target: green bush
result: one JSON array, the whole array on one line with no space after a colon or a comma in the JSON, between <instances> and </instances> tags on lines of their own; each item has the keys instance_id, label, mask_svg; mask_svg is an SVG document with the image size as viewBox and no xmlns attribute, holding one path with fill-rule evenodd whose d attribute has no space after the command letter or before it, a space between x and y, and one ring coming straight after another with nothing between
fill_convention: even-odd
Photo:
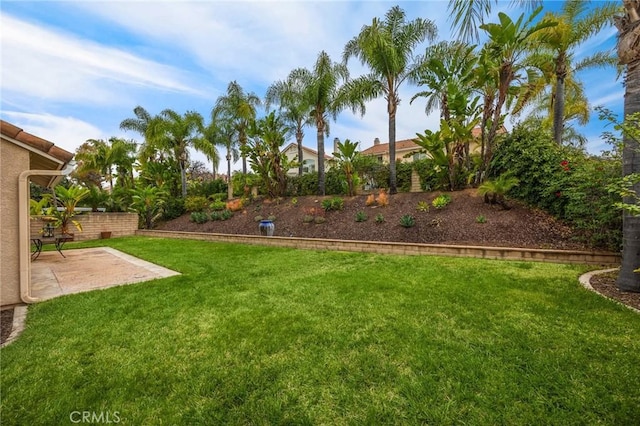
<instances>
[{"instance_id":1,"label":"green bush","mask_svg":"<svg viewBox=\"0 0 640 426\"><path fill-rule=\"evenodd\" d=\"M234 214L231 210L227 209L224 209L220 214L221 221L222 220L227 220L231 218Z\"/></svg>"},{"instance_id":2,"label":"green bush","mask_svg":"<svg viewBox=\"0 0 640 426\"><path fill-rule=\"evenodd\" d=\"M363 222L367 220L368 218L367 214L363 211L358 211L355 216L355 221L358 222Z\"/></svg>"},{"instance_id":3,"label":"green bush","mask_svg":"<svg viewBox=\"0 0 640 426\"><path fill-rule=\"evenodd\" d=\"M377 223L381 223L385 222L384 214L378 213L375 218L375 222Z\"/></svg>"},{"instance_id":4,"label":"green bush","mask_svg":"<svg viewBox=\"0 0 640 426\"><path fill-rule=\"evenodd\" d=\"M400 219L400 224L401 226L406 228L410 228L415 226L415 218L411 215L405 214L407 215L403 215Z\"/></svg>"},{"instance_id":5,"label":"green bush","mask_svg":"<svg viewBox=\"0 0 640 426\"><path fill-rule=\"evenodd\" d=\"M423 212L428 212L430 208L428 202L424 201L420 201L417 205L416 210Z\"/></svg>"},{"instance_id":6,"label":"green bush","mask_svg":"<svg viewBox=\"0 0 640 426\"><path fill-rule=\"evenodd\" d=\"M323 200L321 204L322 208L326 211L338 211L343 209L344 205L344 200L340 197L331 197L333 198L328 198Z\"/></svg>"},{"instance_id":7,"label":"green bush","mask_svg":"<svg viewBox=\"0 0 640 426\"><path fill-rule=\"evenodd\" d=\"M185 198L184 207L187 212L199 212L203 211L207 208L208 204L207 198L203 196L189 196Z\"/></svg>"},{"instance_id":8,"label":"green bush","mask_svg":"<svg viewBox=\"0 0 640 426\"><path fill-rule=\"evenodd\" d=\"M222 216L220 211L213 211L210 216L212 221L215 221L222 220Z\"/></svg>"},{"instance_id":9,"label":"green bush","mask_svg":"<svg viewBox=\"0 0 640 426\"><path fill-rule=\"evenodd\" d=\"M179 197L173 198L171 197L166 200L162 217L165 220L171 220L179 217L185 213L184 199Z\"/></svg>"},{"instance_id":10,"label":"green bush","mask_svg":"<svg viewBox=\"0 0 640 426\"><path fill-rule=\"evenodd\" d=\"M217 201L213 201L209 206L211 210L217 211L221 211L225 209L226 207L226 203L227 202L215 200Z\"/></svg>"},{"instance_id":11,"label":"green bush","mask_svg":"<svg viewBox=\"0 0 640 426\"><path fill-rule=\"evenodd\" d=\"M207 222L209 218L207 213L205 212L199 211L195 211L191 213L190 217L190 221L195 223L202 224Z\"/></svg>"}]
</instances>

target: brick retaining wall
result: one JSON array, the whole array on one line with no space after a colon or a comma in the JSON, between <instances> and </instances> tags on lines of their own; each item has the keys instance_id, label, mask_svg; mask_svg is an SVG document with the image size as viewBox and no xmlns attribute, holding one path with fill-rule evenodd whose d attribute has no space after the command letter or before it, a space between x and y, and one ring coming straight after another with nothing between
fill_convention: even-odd
<instances>
[{"instance_id":1,"label":"brick retaining wall","mask_svg":"<svg viewBox=\"0 0 640 426\"><path fill-rule=\"evenodd\" d=\"M234 243L264 245L302 249L369 252L384 254L417 255L433 255L495 259L531 261L559 263L606 265L607 266L619 266L621 258L618 253L603 252L516 248L443 245L431 244L379 242L305 238L285 237L269 237L246 235L237 235L149 230L137 230L135 235L155 237L186 239Z\"/></svg>"},{"instance_id":2,"label":"brick retaining wall","mask_svg":"<svg viewBox=\"0 0 640 426\"><path fill-rule=\"evenodd\" d=\"M73 219L79 222L84 230L78 231L74 225L70 223L69 230L74 233L74 240L79 241L92 240L101 238L101 232L106 231L111 231L111 237L119 237L123 236L134 235L138 227L138 215L135 213L108 213L84 213L73 217ZM40 236L44 223L41 218L32 218L31 223L31 237L35 238ZM59 234L59 228L54 233Z\"/></svg>"}]
</instances>

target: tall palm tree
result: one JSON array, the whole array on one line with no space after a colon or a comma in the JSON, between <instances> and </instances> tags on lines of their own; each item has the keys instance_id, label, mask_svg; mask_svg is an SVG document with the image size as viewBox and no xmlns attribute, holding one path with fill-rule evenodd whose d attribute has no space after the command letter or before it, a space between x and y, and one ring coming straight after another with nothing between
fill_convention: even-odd
<instances>
[{"instance_id":1,"label":"tall palm tree","mask_svg":"<svg viewBox=\"0 0 640 426\"><path fill-rule=\"evenodd\" d=\"M222 146L226 148L226 153L225 157L227 164L227 173L228 195L229 199L233 198L233 190L231 178L231 165L241 157L238 148L238 136L231 120L226 118L225 116L219 116L212 110L211 119L208 132L213 132L216 145Z\"/></svg>"},{"instance_id":2,"label":"tall palm tree","mask_svg":"<svg viewBox=\"0 0 640 426\"><path fill-rule=\"evenodd\" d=\"M189 155L188 147L193 146L196 139L200 138L203 127L203 118L198 112L187 112L182 115L170 109L165 109L158 116L153 118L149 123L146 130L146 138L151 144L171 153L174 159L178 162L180 171L181 181L181 193L184 198L187 194L186 171Z\"/></svg>"},{"instance_id":3,"label":"tall palm tree","mask_svg":"<svg viewBox=\"0 0 640 426\"><path fill-rule=\"evenodd\" d=\"M640 111L640 3L636 0L623 0L625 14L615 20L619 33L617 48L620 64L626 66L625 85L624 112L625 118ZM620 290L627 291L640 292L640 275L636 271L640 266L640 216L634 216L625 210L623 217L623 244L622 263L616 284ZM639 142L627 134L623 134L623 175L628 175L640 172L640 147ZM636 194L640 194L640 184L636 184L633 188Z\"/></svg>"},{"instance_id":4,"label":"tall palm tree","mask_svg":"<svg viewBox=\"0 0 640 426\"><path fill-rule=\"evenodd\" d=\"M145 162L148 160L153 158L155 154L155 149L152 145L147 143L146 136L148 126L154 117L142 106L136 106L133 111L136 118L127 118L120 123L120 129L127 131L135 131L146 139L143 142L139 153L141 162Z\"/></svg>"},{"instance_id":5,"label":"tall palm tree","mask_svg":"<svg viewBox=\"0 0 640 426\"><path fill-rule=\"evenodd\" d=\"M137 145L135 141L114 137L109 139L109 147L108 156L110 163L116 167L117 177L117 184L122 187L126 187L130 188L134 186L134 165L136 161Z\"/></svg>"},{"instance_id":6,"label":"tall palm tree","mask_svg":"<svg viewBox=\"0 0 640 426\"><path fill-rule=\"evenodd\" d=\"M367 65L371 72L352 81L349 85L352 96L356 96L364 101L371 100L383 95L387 101L389 148L390 187L389 192L393 194L397 192L396 183L396 163L395 152L396 130L396 114L400 99L398 91L404 80L412 80L412 75L418 67L419 63L412 61L414 50L418 45L426 40L433 41L437 34L437 28L431 20L418 18L407 23L405 11L398 6L393 6L385 15L384 21L374 17L371 25L365 25L357 36L352 39L346 44L343 55L345 65L352 56L358 58L363 65Z\"/></svg>"},{"instance_id":7,"label":"tall palm tree","mask_svg":"<svg viewBox=\"0 0 640 426\"><path fill-rule=\"evenodd\" d=\"M259 97L252 92L247 93L235 80L228 85L226 94L217 99L212 113L218 116L224 116L232 122L234 127L238 134L240 148L247 144L247 132L253 121L255 121L257 108L261 106L261 101ZM243 175L247 173L246 157L242 154L242 169Z\"/></svg>"},{"instance_id":8,"label":"tall palm tree","mask_svg":"<svg viewBox=\"0 0 640 426\"><path fill-rule=\"evenodd\" d=\"M565 82L570 73L574 75L581 70L596 67L614 66L618 60L609 52L597 52L575 63L575 52L576 48L597 33L604 27L611 24L612 17L619 9L618 5L613 3L607 3L600 7L590 8L590 2L583 0L566 0L563 5L560 13L547 13L543 20L557 24L539 32L536 37L542 42L536 45L536 55L541 57L543 63L554 63L552 74L555 85L553 92L553 130L554 140L561 146L565 114Z\"/></svg>"},{"instance_id":9,"label":"tall palm tree","mask_svg":"<svg viewBox=\"0 0 640 426\"><path fill-rule=\"evenodd\" d=\"M303 94L306 103L312 106L310 114L316 126L317 132L318 172L318 195L325 195L325 158L324 137L329 134L329 121L330 117L335 120L338 113L347 107L364 114L365 108L363 100L349 98L346 93L344 83L348 81L349 73L345 64L333 62L325 51L321 50L311 71L304 68L294 69L291 74L292 78L306 82Z\"/></svg>"},{"instance_id":10,"label":"tall palm tree","mask_svg":"<svg viewBox=\"0 0 640 426\"><path fill-rule=\"evenodd\" d=\"M286 80L281 80L274 83L269 87L265 96L265 106L267 111L272 103L278 103L281 116L294 130L295 134L298 152L298 174L300 177L303 173L303 148L304 126L314 124L310 113L311 107L304 95L305 88L310 85L310 81L304 81L310 77L310 74L300 73L296 74L293 72L289 74Z\"/></svg>"},{"instance_id":11,"label":"tall palm tree","mask_svg":"<svg viewBox=\"0 0 640 426\"><path fill-rule=\"evenodd\" d=\"M216 146L220 144L219 137L219 131L217 127L218 123L212 120L208 125L201 129L201 137L194 139L194 148L203 153L212 164L212 171L214 178L217 174L220 161L220 155Z\"/></svg>"}]
</instances>

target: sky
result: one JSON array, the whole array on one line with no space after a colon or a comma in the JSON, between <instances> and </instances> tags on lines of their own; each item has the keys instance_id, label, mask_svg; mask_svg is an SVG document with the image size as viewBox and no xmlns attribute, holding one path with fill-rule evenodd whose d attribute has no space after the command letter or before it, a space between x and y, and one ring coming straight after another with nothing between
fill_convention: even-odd
<instances>
[{"instance_id":1,"label":"sky","mask_svg":"<svg viewBox=\"0 0 640 426\"><path fill-rule=\"evenodd\" d=\"M375 17L383 18L387 10L397 4L406 11L407 19L428 18L438 26L438 40L453 40L447 1L431 0L403 2L371 1L118 1L23 1L1 0L0 8L0 118L72 152L88 139L120 137L142 141L141 135L118 129L122 120L134 117L133 110L138 104L154 115L168 108L181 114L195 110L209 120L212 107L233 79L246 90L263 98L270 84L286 78L291 70L301 67L311 68L320 51L325 50L335 62L341 60L345 44ZM365 116L343 111L330 126L330 135L324 144L331 153L333 139L360 141L360 150L372 146L375 138L387 143L388 119L384 98L368 102ZM405 83L400 91L401 103L398 110L396 140L409 139L426 129L438 130L439 112L426 116L424 97L409 103L410 99L420 88ZM616 68L585 71L580 74L591 106L602 105L622 115L624 88ZM577 60L598 50L615 50L616 30L611 25L576 50ZM588 138L587 151L596 154L609 147L601 138L602 132L610 129L593 113L589 125L577 129ZM510 1L500 1L487 22L497 22L497 12L502 11L514 18L524 11L511 7ZM303 145L316 149L315 128L307 127ZM348 64L352 78L365 73L366 69L353 58ZM559 10L561 1L544 1L544 10ZM210 164L202 154L192 151L190 158ZM233 165L234 171L242 168L239 162ZM515 123L509 119L506 124L510 129ZM416 51L423 53L427 42Z\"/></svg>"}]
</instances>

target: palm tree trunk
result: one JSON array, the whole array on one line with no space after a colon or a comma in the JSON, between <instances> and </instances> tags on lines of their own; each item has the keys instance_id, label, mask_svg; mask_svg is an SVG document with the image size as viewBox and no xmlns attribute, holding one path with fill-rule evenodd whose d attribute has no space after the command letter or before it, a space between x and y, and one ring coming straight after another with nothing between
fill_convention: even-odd
<instances>
[{"instance_id":1,"label":"palm tree trunk","mask_svg":"<svg viewBox=\"0 0 640 426\"><path fill-rule=\"evenodd\" d=\"M228 146L227 149L227 153L226 157L227 163L227 174L228 194L228 198L229 200L233 198L233 188L231 178L231 161L232 157Z\"/></svg>"},{"instance_id":2,"label":"palm tree trunk","mask_svg":"<svg viewBox=\"0 0 640 426\"><path fill-rule=\"evenodd\" d=\"M555 99L553 115L553 127L554 139L558 145L562 145L562 139L564 119L565 99L565 89L566 65L564 59L564 55L560 55L557 60L556 69L556 82Z\"/></svg>"},{"instance_id":3,"label":"palm tree trunk","mask_svg":"<svg viewBox=\"0 0 640 426\"><path fill-rule=\"evenodd\" d=\"M322 126L318 124L317 131L317 137L318 159L318 195L325 195L325 174L324 157L325 153L324 144L324 130Z\"/></svg>"},{"instance_id":4,"label":"palm tree trunk","mask_svg":"<svg viewBox=\"0 0 640 426\"><path fill-rule=\"evenodd\" d=\"M302 177L303 171L303 134L302 132L299 128L296 133L296 137L298 153L298 160L299 164L298 169L298 175Z\"/></svg>"},{"instance_id":5,"label":"palm tree trunk","mask_svg":"<svg viewBox=\"0 0 640 426\"><path fill-rule=\"evenodd\" d=\"M625 211L623 215L623 240L622 263L616 286L622 291L640 292L640 273L633 272L640 267L640 216L634 216ZM624 111L625 118L629 115L640 111L640 56L632 63L628 64L626 76ZM640 173L640 146L637 141L623 134L623 175L628 175L634 173ZM636 194L640 194L640 184L636 184L633 189ZM632 203L633 199L625 199L625 203Z\"/></svg>"},{"instance_id":6,"label":"palm tree trunk","mask_svg":"<svg viewBox=\"0 0 640 426\"><path fill-rule=\"evenodd\" d=\"M394 102L394 95L390 93L388 100L388 108L389 120L388 125L389 147L389 193L393 194L397 193L396 157L396 110L397 106Z\"/></svg>"}]
</instances>

